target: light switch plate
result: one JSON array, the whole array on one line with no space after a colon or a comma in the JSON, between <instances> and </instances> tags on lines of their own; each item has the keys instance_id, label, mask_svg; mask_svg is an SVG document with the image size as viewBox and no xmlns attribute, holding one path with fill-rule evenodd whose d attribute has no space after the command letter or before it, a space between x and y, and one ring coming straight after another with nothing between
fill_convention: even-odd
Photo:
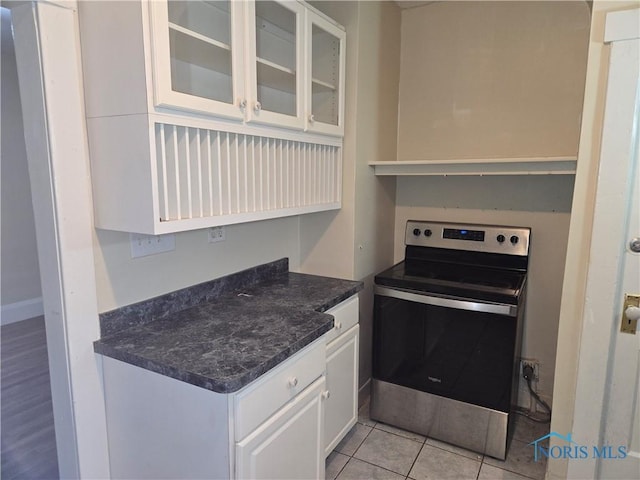
<instances>
[{"instance_id":1,"label":"light switch plate","mask_svg":"<svg viewBox=\"0 0 640 480\"><path fill-rule=\"evenodd\" d=\"M137 258L162 253L175 250L175 234L156 235L158 236L130 233L130 242L131 258Z\"/></svg>"}]
</instances>

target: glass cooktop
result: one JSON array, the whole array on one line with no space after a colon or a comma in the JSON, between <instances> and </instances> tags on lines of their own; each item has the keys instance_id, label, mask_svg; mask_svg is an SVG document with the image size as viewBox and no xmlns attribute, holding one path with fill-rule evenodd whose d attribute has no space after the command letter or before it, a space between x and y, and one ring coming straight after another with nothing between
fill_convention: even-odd
<instances>
[{"instance_id":1,"label":"glass cooktop","mask_svg":"<svg viewBox=\"0 0 640 480\"><path fill-rule=\"evenodd\" d=\"M441 262L419 262L415 263L403 261L376 276L374 281L378 285L400 288L439 295L451 296L464 299L504 303L516 305L526 283L526 272L481 266L466 265Z\"/></svg>"}]
</instances>

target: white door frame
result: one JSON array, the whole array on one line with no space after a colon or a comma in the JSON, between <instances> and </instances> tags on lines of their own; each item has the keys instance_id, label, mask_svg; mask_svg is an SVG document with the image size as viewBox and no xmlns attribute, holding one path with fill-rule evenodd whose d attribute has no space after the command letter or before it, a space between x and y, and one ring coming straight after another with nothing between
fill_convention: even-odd
<instances>
[{"instance_id":1,"label":"white door frame","mask_svg":"<svg viewBox=\"0 0 640 480\"><path fill-rule=\"evenodd\" d=\"M88 149L85 121L77 6L76 1L11 3L15 46L19 80L43 294L58 459L61 478L109 478L109 470L103 390L99 360L93 351L93 341L99 338L99 328L93 250L93 224Z\"/></svg>"},{"instance_id":2,"label":"white door frame","mask_svg":"<svg viewBox=\"0 0 640 480\"><path fill-rule=\"evenodd\" d=\"M560 324L558 349L573 350L572 342L578 342L574 388L565 388L562 382L571 380L571 375L567 373L567 366L559 364L556 368L556 386L562 387L563 394L554 397L554 413L551 429L562 434L573 433L573 437L584 445L601 445L603 437L606 408L606 396L609 385L609 355L619 328L620 312L613 316L614 308L621 311L618 288L619 259L622 254L620 240L626 240L624 226L626 203L632 181L625 173L633 151L632 134L638 91L637 73L629 66L627 78L609 82L608 104L605 119L594 205L585 209L585 216L571 228L585 231L585 236L575 237L569 248L576 252L584 250L584 245L591 243L584 289L580 290L580 278L565 278L563 304L580 303L584 305L580 325L573 324L574 332L562 331L568 326ZM613 50L619 47L616 43L639 38L638 24L640 9L607 13L604 43L610 43ZM599 471L599 460L592 458L566 459L564 468L550 461L547 478L596 478ZM575 181L589 182L588 177L592 172L587 164L582 169L578 173ZM592 228L584 228L590 222L589 214L594 214ZM552 446L561 444L552 440ZM561 418L569 414L571 419ZM581 295L575 299L576 291ZM571 429L564 432L563 427Z\"/></svg>"}]
</instances>

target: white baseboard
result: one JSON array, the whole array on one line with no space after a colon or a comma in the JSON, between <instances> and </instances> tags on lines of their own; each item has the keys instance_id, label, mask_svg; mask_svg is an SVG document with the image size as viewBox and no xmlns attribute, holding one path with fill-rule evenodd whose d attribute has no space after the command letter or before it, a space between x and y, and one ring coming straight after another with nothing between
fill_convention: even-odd
<instances>
[{"instance_id":1,"label":"white baseboard","mask_svg":"<svg viewBox=\"0 0 640 480\"><path fill-rule=\"evenodd\" d=\"M30 299L1 306L0 315L0 325L5 325L32 318L43 315L44 313L42 297Z\"/></svg>"}]
</instances>

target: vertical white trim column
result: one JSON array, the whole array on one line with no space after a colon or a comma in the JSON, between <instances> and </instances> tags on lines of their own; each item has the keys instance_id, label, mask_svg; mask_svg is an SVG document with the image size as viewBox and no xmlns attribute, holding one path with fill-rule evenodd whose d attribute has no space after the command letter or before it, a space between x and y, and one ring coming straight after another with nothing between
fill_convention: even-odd
<instances>
[{"instance_id":1,"label":"vertical white trim column","mask_svg":"<svg viewBox=\"0 0 640 480\"><path fill-rule=\"evenodd\" d=\"M628 177L633 159L639 89L638 84L638 46L640 9L607 13L604 43L611 43L609 70L596 195L595 201L588 272L584 300L583 326L580 341L572 425L573 438L581 444L589 446L603 444L608 397L616 386L611 383L612 364L614 360L619 319L617 304L621 299L619 291L621 274L624 265L625 219L628 214L626 205L631 199L633 179ZM592 457L567 460L567 479L600 478L602 459ZM562 445L555 439L551 439L551 446ZM635 372L636 366L630 366L629 374Z\"/></svg>"},{"instance_id":2,"label":"vertical white trim column","mask_svg":"<svg viewBox=\"0 0 640 480\"><path fill-rule=\"evenodd\" d=\"M91 343L99 337L99 331L92 237L92 206L80 54L79 34L76 3L69 1L58 3L31 3L13 8L12 13L25 134L34 209L44 304L58 457L61 478L109 478L109 469L105 415L100 366Z\"/></svg>"}]
</instances>

